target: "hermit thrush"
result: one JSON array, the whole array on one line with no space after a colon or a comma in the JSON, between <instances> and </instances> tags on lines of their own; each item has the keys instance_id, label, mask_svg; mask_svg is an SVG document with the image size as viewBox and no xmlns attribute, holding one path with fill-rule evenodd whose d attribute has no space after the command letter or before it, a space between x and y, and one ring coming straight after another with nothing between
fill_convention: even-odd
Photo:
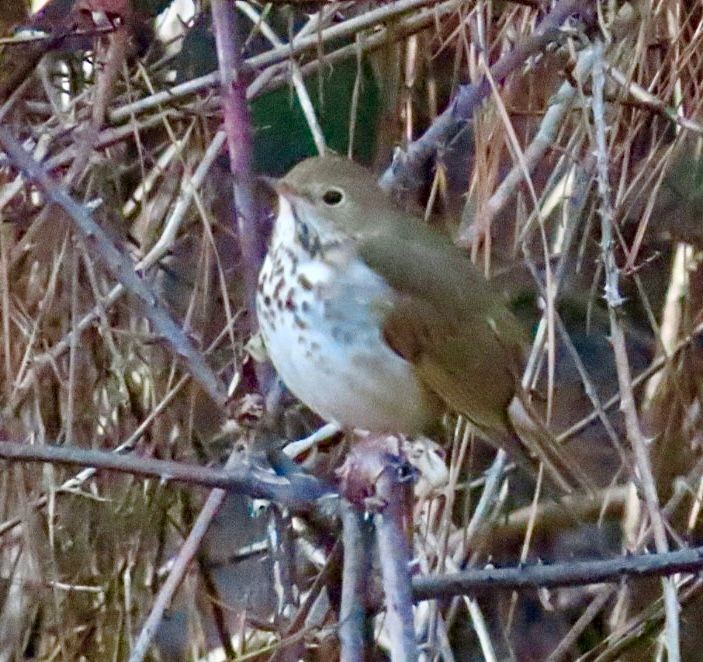
<instances>
[{"instance_id":1,"label":"hermit thrush","mask_svg":"<svg viewBox=\"0 0 703 662\"><path fill-rule=\"evenodd\" d=\"M272 362L288 389L323 418L349 428L392 433L412 433L420 431L447 407L467 417L487 440L504 449L522 465L541 459L559 488L570 490L579 474L552 442L551 438L522 404L519 385L526 339L519 323L490 284L459 249L446 238L395 205L365 168L334 155L304 160L274 185L280 201L270 246L258 280L257 306L260 328ZM526 439L527 453L519 438Z\"/></svg>"}]
</instances>

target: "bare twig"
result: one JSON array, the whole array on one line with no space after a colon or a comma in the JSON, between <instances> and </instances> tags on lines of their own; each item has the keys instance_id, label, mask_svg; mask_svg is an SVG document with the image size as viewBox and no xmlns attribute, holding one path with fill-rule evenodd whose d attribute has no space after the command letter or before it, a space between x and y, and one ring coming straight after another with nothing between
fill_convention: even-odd
<instances>
[{"instance_id":1,"label":"bare twig","mask_svg":"<svg viewBox=\"0 0 703 662\"><path fill-rule=\"evenodd\" d=\"M524 161L528 170L532 171L541 160L544 155L553 145L565 117L572 106L573 101L576 96L577 90L568 79L558 89L545 113L539 128L530 144L524 151ZM523 181L525 170L517 163L505 177L488 200L482 210L482 222L487 228L493 218L507 205L518 186ZM592 49L586 49L579 54L578 59L574 72L574 78L579 80L590 71L592 64ZM471 228L461 228L458 240L460 243L469 240L468 232ZM523 236L527 229L526 225L522 232Z\"/></svg>"},{"instance_id":2,"label":"bare twig","mask_svg":"<svg viewBox=\"0 0 703 662\"><path fill-rule=\"evenodd\" d=\"M400 17L424 7L430 8L438 4L440 0L398 0L383 5L371 11L364 12L352 18L296 40L293 45L287 44L247 59L244 63L247 69L257 71L265 67L276 64L310 50L314 50L327 43L352 36L359 32ZM118 123L127 119L133 115L158 106L171 104L174 99L197 93L208 88L217 87L220 83L220 72L217 71L173 87L117 109L110 113L109 118L112 123ZM433 22L435 15L429 8L423 15L423 26ZM457 4L457 0L451 0L449 4L454 8ZM355 53L356 46L352 45L350 55Z\"/></svg>"},{"instance_id":3,"label":"bare twig","mask_svg":"<svg viewBox=\"0 0 703 662\"><path fill-rule=\"evenodd\" d=\"M131 452L142 437L153 424L155 420L168 406L189 380L189 375L184 375L165 395L127 439L112 450L112 454L123 454ZM81 470L77 475L66 480L57 488L53 489L53 495L69 493L78 489L84 483L95 475L96 471L93 467ZM22 523L22 517L14 517L0 524L0 536ZM26 508L39 509L46 507L48 501L48 496L44 494L33 500Z\"/></svg>"},{"instance_id":4,"label":"bare twig","mask_svg":"<svg viewBox=\"0 0 703 662\"><path fill-rule=\"evenodd\" d=\"M306 620L323 590L335 574L342 560L342 545L339 540L329 554L326 563L315 579L306 596L304 602L300 607L286 630L276 651L270 659L270 662L279 662L286 659L286 642L294 643L298 641L296 636L304 629Z\"/></svg>"},{"instance_id":5,"label":"bare twig","mask_svg":"<svg viewBox=\"0 0 703 662\"><path fill-rule=\"evenodd\" d=\"M143 625L138 638L130 654L129 662L140 662L144 659L161 623L164 613L170 604L199 548L212 520L227 495L227 491L223 489L214 489L209 495L188 536L181 546L173 563L170 573L158 593L148 617ZM234 450L225 465L225 470L231 470L236 468L240 461L238 452Z\"/></svg>"},{"instance_id":6,"label":"bare twig","mask_svg":"<svg viewBox=\"0 0 703 662\"><path fill-rule=\"evenodd\" d=\"M153 266L172 246L187 211L197 191L202 184L212 165L225 143L225 132L218 132L213 138L195 172L185 182L171 214L165 223L161 234L150 250L134 267L138 270L146 270ZM29 390L40 372L51 365L69 348L74 336L78 337L126 293L125 287L119 282L113 289L73 326L72 330L48 350L32 357L32 362L22 377L16 380L12 400L16 400Z\"/></svg>"},{"instance_id":7,"label":"bare twig","mask_svg":"<svg viewBox=\"0 0 703 662\"><path fill-rule=\"evenodd\" d=\"M133 455L121 455L108 452L82 449L69 446L47 446L5 442L0 442L0 459L30 462L44 462L89 467L154 478L164 481L173 481L208 487L220 488L254 497L271 499L288 505L303 504L317 498L325 491L316 479L306 476L293 477L292 481L265 470L258 468L241 455L236 456L237 462L222 469L211 468Z\"/></svg>"},{"instance_id":8,"label":"bare twig","mask_svg":"<svg viewBox=\"0 0 703 662\"><path fill-rule=\"evenodd\" d=\"M77 134L76 157L73 161L64 181L64 185L70 189L83 173L89 161L107 112L107 108L114 91L114 82L125 60L130 37L127 27L123 25L109 36L109 46L105 54L105 62L103 67L96 69L99 73L96 84L93 89L91 104L91 116L89 120L81 124Z\"/></svg>"},{"instance_id":9,"label":"bare twig","mask_svg":"<svg viewBox=\"0 0 703 662\"><path fill-rule=\"evenodd\" d=\"M582 659L598 662L613 662L623 659L625 650L651 639L661 628L665 621L665 608L662 604L662 598L658 598L644 606L639 614L625 623L614 632L596 644ZM690 577L680 581L680 601L682 606L689 604L694 599L699 597L703 588L703 580L698 577Z\"/></svg>"},{"instance_id":10,"label":"bare twig","mask_svg":"<svg viewBox=\"0 0 703 662\"><path fill-rule=\"evenodd\" d=\"M610 197L608 170L608 157L605 122L603 44L597 40L594 47L595 56L593 70L593 115L595 127L598 190L600 198L601 230L601 249L605 276L604 297L608 306L611 340L614 354L620 394L620 407L624 417L627 436L632 448L645 502L652 526L655 545L658 553L668 552L668 542L645 438L641 429L633 392L631 374L624 333L617 313L624 301L619 292L619 274L615 260L612 223L613 213ZM662 579L666 614L666 644L669 661L680 661L679 636L679 606L676 594L676 585L673 579Z\"/></svg>"},{"instance_id":11,"label":"bare twig","mask_svg":"<svg viewBox=\"0 0 703 662\"><path fill-rule=\"evenodd\" d=\"M446 598L451 596L492 592L499 589L508 591L534 589L539 587L552 588L571 586L583 586L601 583L618 583L627 578L636 579L655 576L668 576L680 573L697 573L703 568L703 547L673 552L627 556L604 560L590 561L569 561L560 563L504 568L486 567L433 577L417 577L412 580L412 594L415 601Z\"/></svg>"},{"instance_id":12,"label":"bare twig","mask_svg":"<svg viewBox=\"0 0 703 662\"><path fill-rule=\"evenodd\" d=\"M624 88L630 95L634 99L686 130L694 132L699 134L703 134L703 125L695 120L681 115L677 110L668 106L661 100L657 96L652 94L635 82L630 80L618 69L612 65L606 64L605 69L608 74L616 83Z\"/></svg>"},{"instance_id":13,"label":"bare twig","mask_svg":"<svg viewBox=\"0 0 703 662\"><path fill-rule=\"evenodd\" d=\"M74 34L74 28L69 21L63 21L56 26L48 38L38 43L32 43L29 48L22 49L22 54L20 58L15 57L16 66L0 83L0 101L3 102L30 77L34 69L45 54L58 47Z\"/></svg>"},{"instance_id":14,"label":"bare twig","mask_svg":"<svg viewBox=\"0 0 703 662\"><path fill-rule=\"evenodd\" d=\"M297 62L290 60L290 75L302 110L319 154L324 154L326 150L325 140L322 129L316 116L310 95L305 85L301 69ZM274 48L283 47L283 43L271 28L248 2L239 1L235 3L238 10L245 14L261 31ZM324 13L320 12L317 17L321 23L324 17ZM296 38L301 39L300 32Z\"/></svg>"},{"instance_id":15,"label":"bare twig","mask_svg":"<svg viewBox=\"0 0 703 662\"><path fill-rule=\"evenodd\" d=\"M607 604L614 592L614 588L609 586L601 590L593 599L567 633L548 657L547 662L555 662L558 660L565 659L578 639L605 605Z\"/></svg>"},{"instance_id":16,"label":"bare twig","mask_svg":"<svg viewBox=\"0 0 703 662\"><path fill-rule=\"evenodd\" d=\"M644 370L632 379L631 385L633 389L644 385L648 379L662 370L683 351L691 346L703 333L703 324L698 324L692 333L679 341L668 356L662 355L658 357ZM600 416L600 412L595 410L558 435L557 440L562 443L582 431ZM621 393L617 393L602 404L602 411L606 412L620 403Z\"/></svg>"}]
</instances>

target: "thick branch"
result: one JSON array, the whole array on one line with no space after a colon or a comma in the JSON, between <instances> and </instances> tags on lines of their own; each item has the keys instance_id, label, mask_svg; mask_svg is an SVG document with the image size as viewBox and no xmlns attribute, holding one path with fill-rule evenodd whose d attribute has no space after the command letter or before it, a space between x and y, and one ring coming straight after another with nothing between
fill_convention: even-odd
<instances>
[{"instance_id":1,"label":"thick branch","mask_svg":"<svg viewBox=\"0 0 703 662\"><path fill-rule=\"evenodd\" d=\"M376 483L376 494L384 503L382 511L375 518L382 579L385 596L387 626L391 644L391 658L411 662L418 658L414 627L411 588L410 566L411 552L404 524L404 494L408 485L408 480L399 474L398 466L391 460L384 468Z\"/></svg>"},{"instance_id":2,"label":"thick branch","mask_svg":"<svg viewBox=\"0 0 703 662\"><path fill-rule=\"evenodd\" d=\"M212 0L211 4L220 75L223 117L234 189L235 219L242 256L246 304L249 315L250 331L256 331L256 313L254 304L258 271L263 253L262 219L254 191L254 182L251 170L252 150L252 136L251 121L246 96L246 85L242 76L243 65L240 45L234 42L238 17L233 4L225 0Z\"/></svg>"},{"instance_id":3,"label":"thick branch","mask_svg":"<svg viewBox=\"0 0 703 662\"><path fill-rule=\"evenodd\" d=\"M342 593L340 610L339 635L341 649L340 656L341 662L350 662L360 659L367 659L370 649L368 645L367 628L368 623L367 610L368 599L367 594L372 563L372 556L369 552L372 545L372 529L362 511L345 501L342 508L343 539L344 543Z\"/></svg>"}]
</instances>

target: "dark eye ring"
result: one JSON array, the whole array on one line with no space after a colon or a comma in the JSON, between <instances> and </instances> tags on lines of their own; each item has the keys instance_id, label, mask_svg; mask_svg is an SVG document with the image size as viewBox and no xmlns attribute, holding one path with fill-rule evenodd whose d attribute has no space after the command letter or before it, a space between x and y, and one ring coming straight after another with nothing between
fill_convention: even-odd
<instances>
[{"instance_id":1,"label":"dark eye ring","mask_svg":"<svg viewBox=\"0 0 703 662\"><path fill-rule=\"evenodd\" d=\"M344 199L344 193L339 189L335 188L331 188L326 190L322 196L323 202L327 205L333 207L341 204Z\"/></svg>"}]
</instances>

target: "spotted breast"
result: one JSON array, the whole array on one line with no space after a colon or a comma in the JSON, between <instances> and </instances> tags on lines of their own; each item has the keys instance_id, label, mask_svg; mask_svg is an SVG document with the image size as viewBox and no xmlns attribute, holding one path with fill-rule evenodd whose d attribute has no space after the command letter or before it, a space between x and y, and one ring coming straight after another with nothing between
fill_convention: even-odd
<instances>
[{"instance_id":1,"label":"spotted breast","mask_svg":"<svg viewBox=\"0 0 703 662\"><path fill-rule=\"evenodd\" d=\"M261 332L271 359L282 380L294 394L324 419L349 428L355 427L380 432L416 432L436 416L439 405L416 378L409 363L389 348L381 333L383 310L379 303L391 295L388 284L356 257L351 241L323 240L297 217L286 199L282 197L269 250L260 273L257 296L257 310Z\"/></svg>"}]
</instances>

